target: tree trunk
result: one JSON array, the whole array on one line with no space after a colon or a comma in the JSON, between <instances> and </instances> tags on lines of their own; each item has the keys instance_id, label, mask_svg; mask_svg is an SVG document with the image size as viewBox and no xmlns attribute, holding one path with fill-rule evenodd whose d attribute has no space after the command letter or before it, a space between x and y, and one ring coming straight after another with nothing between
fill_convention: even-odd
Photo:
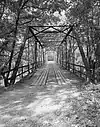
<instances>
[{"instance_id":1,"label":"tree trunk","mask_svg":"<svg viewBox=\"0 0 100 127\"><path fill-rule=\"evenodd\" d=\"M20 65L22 55L23 55L24 48L26 43L26 40L28 35L29 29L27 27L26 32L26 33L24 37L24 40L21 46L20 45L20 49L17 60L15 64L15 67L11 77L10 83L12 86L15 82L16 77L19 65Z\"/></svg>"},{"instance_id":2,"label":"tree trunk","mask_svg":"<svg viewBox=\"0 0 100 127\"><path fill-rule=\"evenodd\" d=\"M77 34L74 30L73 33L75 35L77 42L78 46L82 59L83 62L85 67L87 76L89 79L90 82L91 78L90 67L85 55L82 45L80 41L80 39L78 33Z\"/></svg>"}]
</instances>

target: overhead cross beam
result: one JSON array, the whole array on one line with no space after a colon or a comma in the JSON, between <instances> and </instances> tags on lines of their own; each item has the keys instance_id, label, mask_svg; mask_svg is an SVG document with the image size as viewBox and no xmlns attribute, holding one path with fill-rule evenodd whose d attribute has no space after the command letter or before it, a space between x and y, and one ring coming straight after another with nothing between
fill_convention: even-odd
<instances>
[{"instance_id":1,"label":"overhead cross beam","mask_svg":"<svg viewBox=\"0 0 100 127\"><path fill-rule=\"evenodd\" d=\"M55 28L52 29L55 29L58 33L62 33L66 34L64 31L68 29L68 28L64 30L60 30Z\"/></svg>"},{"instance_id":2,"label":"overhead cross beam","mask_svg":"<svg viewBox=\"0 0 100 127\"><path fill-rule=\"evenodd\" d=\"M42 32L46 34L47 33L62 33L67 34L65 32L58 30L54 31L56 30L51 31L49 29L48 31L44 31ZM36 33L36 35L37 35L37 34Z\"/></svg>"},{"instance_id":3,"label":"overhead cross beam","mask_svg":"<svg viewBox=\"0 0 100 127\"><path fill-rule=\"evenodd\" d=\"M64 25L54 26L50 25L49 27L49 25L41 26L29 26L29 29L32 34L33 37L34 35L35 40L39 43L42 48L43 48L43 43L42 45L39 39L38 39L37 35L45 33L61 33L65 34L65 36L61 42L60 40L61 44L60 42L59 46L62 45L62 44L66 39L68 36L72 36L70 34L73 29L74 25L75 24L71 25ZM37 28L44 28L42 30L38 30ZM63 30L57 29L59 28L65 28ZM36 32L35 34L33 31L34 29ZM67 29L68 32L67 33L65 32ZM49 30L51 28L54 30ZM51 42L53 41L48 41Z\"/></svg>"},{"instance_id":4,"label":"overhead cross beam","mask_svg":"<svg viewBox=\"0 0 100 127\"><path fill-rule=\"evenodd\" d=\"M46 27L53 27L51 28L56 27L68 27L68 25L58 25L60 26L52 25L45 25L43 26L28 26L32 28L33 27L33 28L36 27L43 27L41 28Z\"/></svg>"},{"instance_id":5,"label":"overhead cross beam","mask_svg":"<svg viewBox=\"0 0 100 127\"><path fill-rule=\"evenodd\" d=\"M39 32L34 35L37 35L44 32L49 29L49 27L44 29L41 31L37 31Z\"/></svg>"},{"instance_id":6,"label":"overhead cross beam","mask_svg":"<svg viewBox=\"0 0 100 127\"><path fill-rule=\"evenodd\" d=\"M70 28L66 35L60 44L61 46L63 42L67 40L66 39L69 35L73 29L74 27L74 23L71 27L70 25Z\"/></svg>"},{"instance_id":7,"label":"overhead cross beam","mask_svg":"<svg viewBox=\"0 0 100 127\"><path fill-rule=\"evenodd\" d=\"M70 28L69 27L68 25L62 25L58 26L28 26L31 28L35 30L36 31L38 32L34 35L37 35L43 33L62 33L67 34L63 31L65 31ZM68 27L66 29L62 30L56 29L59 28L65 28L63 27ZM40 31L35 28L44 28L44 29ZM50 28L54 29L54 31L48 30ZM46 27L48 28L45 28ZM47 30L49 31L46 31Z\"/></svg>"},{"instance_id":8,"label":"overhead cross beam","mask_svg":"<svg viewBox=\"0 0 100 127\"><path fill-rule=\"evenodd\" d=\"M35 39L40 45L43 49L43 46L39 40L30 27L29 28L30 33L31 32Z\"/></svg>"}]
</instances>

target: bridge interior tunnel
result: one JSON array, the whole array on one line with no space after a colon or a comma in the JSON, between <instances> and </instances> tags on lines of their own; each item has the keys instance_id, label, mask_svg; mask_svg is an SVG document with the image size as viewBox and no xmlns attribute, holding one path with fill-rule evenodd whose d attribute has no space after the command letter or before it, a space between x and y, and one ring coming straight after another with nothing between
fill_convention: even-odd
<instances>
[{"instance_id":1,"label":"bridge interior tunnel","mask_svg":"<svg viewBox=\"0 0 100 127\"><path fill-rule=\"evenodd\" d=\"M46 63L53 62L57 62L57 52L55 51L46 51L45 57L46 61Z\"/></svg>"},{"instance_id":2,"label":"bridge interior tunnel","mask_svg":"<svg viewBox=\"0 0 100 127\"><path fill-rule=\"evenodd\" d=\"M38 62L39 60L39 56L43 55L43 59L42 60L47 63L51 61L58 62L61 64L60 60L61 61L63 61L63 57L65 57L64 53L63 55L63 50L67 50L64 48L66 47L65 44L67 40L67 38L72 31L74 26L75 25L64 25L62 26L29 26L29 30L32 35L33 38L34 36L35 46L35 62ZM38 55L40 50L40 46L41 47L43 51L41 55Z\"/></svg>"}]
</instances>

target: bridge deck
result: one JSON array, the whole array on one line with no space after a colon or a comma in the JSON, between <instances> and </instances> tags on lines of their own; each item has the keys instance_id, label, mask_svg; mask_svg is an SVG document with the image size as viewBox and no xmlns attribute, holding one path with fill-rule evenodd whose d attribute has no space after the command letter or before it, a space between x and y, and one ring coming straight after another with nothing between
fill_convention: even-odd
<instances>
[{"instance_id":1,"label":"bridge deck","mask_svg":"<svg viewBox=\"0 0 100 127\"><path fill-rule=\"evenodd\" d=\"M75 119L76 114L71 110L74 110L73 107L75 103L74 102L78 99L80 95L80 90L76 87L83 83L78 79L78 78L69 72L66 71L61 69L54 63L48 63L45 67L38 69L36 73L29 80L28 78L24 81L23 82L16 85L16 87L0 95L0 127L67 127L71 126Z\"/></svg>"}]
</instances>

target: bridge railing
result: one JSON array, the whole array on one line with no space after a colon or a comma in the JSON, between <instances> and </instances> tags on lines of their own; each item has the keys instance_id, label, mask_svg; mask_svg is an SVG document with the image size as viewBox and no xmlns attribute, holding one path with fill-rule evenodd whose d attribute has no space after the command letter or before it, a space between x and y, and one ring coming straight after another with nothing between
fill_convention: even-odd
<instances>
[{"instance_id":1,"label":"bridge railing","mask_svg":"<svg viewBox=\"0 0 100 127\"><path fill-rule=\"evenodd\" d=\"M37 65L34 61L34 63L26 64L28 65L19 66L18 69L16 77L16 82L22 79L27 75L35 72L36 68L42 65L42 62L37 62ZM11 69L10 72L8 79L9 81L11 78L11 76L14 70L15 69ZM6 78L6 76L9 71L7 70L5 71L3 71L3 74Z\"/></svg>"},{"instance_id":2,"label":"bridge railing","mask_svg":"<svg viewBox=\"0 0 100 127\"><path fill-rule=\"evenodd\" d=\"M69 70L74 73L78 76L82 78L87 79L87 76L85 67L81 65L70 63L68 63L68 70Z\"/></svg>"},{"instance_id":3,"label":"bridge railing","mask_svg":"<svg viewBox=\"0 0 100 127\"><path fill-rule=\"evenodd\" d=\"M86 80L87 80L87 76L85 66L71 63L69 62L65 63L64 61L63 66L63 67L70 71L76 75ZM91 69L90 68L91 76L91 81L94 81L92 82L97 81L97 73L96 75L95 70Z\"/></svg>"}]
</instances>

